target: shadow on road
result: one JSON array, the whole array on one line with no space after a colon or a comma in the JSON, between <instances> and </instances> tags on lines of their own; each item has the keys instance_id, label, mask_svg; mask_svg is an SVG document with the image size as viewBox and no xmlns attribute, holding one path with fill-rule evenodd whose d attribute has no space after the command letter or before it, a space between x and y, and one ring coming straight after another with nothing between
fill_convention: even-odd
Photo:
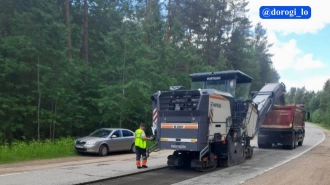
<instances>
[{"instance_id":1,"label":"shadow on road","mask_svg":"<svg viewBox=\"0 0 330 185\"><path fill-rule=\"evenodd\" d=\"M126 151L123 151L119 152L108 152L110 153L106 156L101 156L96 153L90 153L80 152L76 152L78 156L91 157L100 157L115 156L119 156L125 154L133 154L132 152Z\"/></svg>"}]
</instances>

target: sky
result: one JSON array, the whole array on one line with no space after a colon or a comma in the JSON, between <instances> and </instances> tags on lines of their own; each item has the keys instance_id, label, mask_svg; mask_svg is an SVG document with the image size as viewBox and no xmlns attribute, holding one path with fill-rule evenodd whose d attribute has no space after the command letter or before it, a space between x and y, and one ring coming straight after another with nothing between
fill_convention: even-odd
<instances>
[{"instance_id":1,"label":"sky","mask_svg":"<svg viewBox=\"0 0 330 185\"><path fill-rule=\"evenodd\" d=\"M330 22L329 9L324 0L249 0L248 10L249 9L248 15L254 26L257 22L261 22L262 26L267 29L267 35L269 43L275 44L270 48L269 52L275 55L272 58L273 65L280 75L280 82L283 82L286 86L288 91L292 87L296 87L300 88L304 86L309 91L321 91L326 80L330 79ZM259 16L259 10L260 6L310 6L312 11L310 19L261 19Z\"/></svg>"}]
</instances>

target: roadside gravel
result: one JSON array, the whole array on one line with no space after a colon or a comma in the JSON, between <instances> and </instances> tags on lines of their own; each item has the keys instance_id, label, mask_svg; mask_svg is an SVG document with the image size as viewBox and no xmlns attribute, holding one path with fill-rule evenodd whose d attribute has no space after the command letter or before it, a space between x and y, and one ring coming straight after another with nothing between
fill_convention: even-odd
<instances>
[{"instance_id":1,"label":"roadside gravel","mask_svg":"<svg viewBox=\"0 0 330 185\"><path fill-rule=\"evenodd\" d=\"M267 172L242 184L244 185L253 185L257 184L264 185L262 184L271 185L326 185L330 185L330 131L320 128L324 132L325 136L325 140L317 146L312 149L299 157L274 169Z\"/></svg>"}]
</instances>

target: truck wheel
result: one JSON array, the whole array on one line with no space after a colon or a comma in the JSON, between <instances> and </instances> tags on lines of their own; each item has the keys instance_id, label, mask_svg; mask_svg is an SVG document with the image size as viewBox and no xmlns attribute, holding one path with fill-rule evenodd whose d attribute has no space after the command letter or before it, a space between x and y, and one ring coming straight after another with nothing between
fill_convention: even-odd
<instances>
[{"instance_id":1,"label":"truck wheel","mask_svg":"<svg viewBox=\"0 0 330 185\"><path fill-rule=\"evenodd\" d=\"M294 148L297 148L298 144L298 135L295 135L295 137Z\"/></svg>"},{"instance_id":2,"label":"truck wheel","mask_svg":"<svg viewBox=\"0 0 330 185\"><path fill-rule=\"evenodd\" d=\"M302 141L298 142L298 146L302 146L303 144L303 138Z\"/></svg>"},{"instance_id":3,"label":"truck wheel","mask_svg":"<svg viewBox=\"0 0 330 185\"><path fill-rule=\"evenodd\" d=\"M293 150L295 147L295 137L292 137L291 143L288 147L288 149Z\"/></svg>"}]
</instances>

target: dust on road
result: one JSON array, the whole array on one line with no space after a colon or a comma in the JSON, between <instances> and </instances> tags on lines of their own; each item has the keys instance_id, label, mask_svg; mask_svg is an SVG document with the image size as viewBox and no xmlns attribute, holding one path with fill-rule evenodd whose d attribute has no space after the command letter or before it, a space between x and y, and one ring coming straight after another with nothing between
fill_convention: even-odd
<instances>
[{"instance_id":1,"label":"dust on road","mask_svg":"<svg viewBox=\"0 0 330 185\"><path fill-rule=\"evenodd\" d=\"M245 185L253 185L257 184L264 185L301 185L330 185L330 132L324 129L320 128L324 132L325 136L325 140L317 146L312 149L304 154L296 158L291 161L280 166L263 174L242 184Z\"/></svg>"}]
</instances>

